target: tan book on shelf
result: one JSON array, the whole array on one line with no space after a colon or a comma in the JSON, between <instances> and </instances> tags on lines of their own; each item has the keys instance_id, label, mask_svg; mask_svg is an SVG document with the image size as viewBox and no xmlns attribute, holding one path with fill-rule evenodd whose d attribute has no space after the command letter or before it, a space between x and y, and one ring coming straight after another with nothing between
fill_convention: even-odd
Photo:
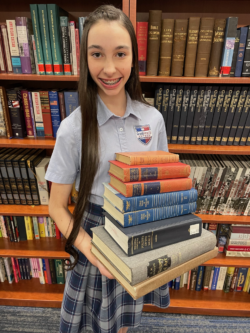
<instances>
[{"instance_id":1,"label":"tan book on shelf","mask_svg":"<svg viewBox=\"0 0 250 333\"><path fill-rule=\"evenodd\" d=\"M211 77L218 77L219 75L221 60L222 53L224 41L226 23L226 19L217 19L215 20L213 37L212 46L209 64L208 76Z\"/></svg>"},{"instance_id":2,"label":"tan book on shelf","mask_svg":"<svg viewBox=\"0 0 250 333\"><path fill-rule=\"evenodd\" d=\"M162 19L162 11L160 10L150 10L149 13L148 35L147 57L147 68L146 75L148 75L157 76L160 46L161 27Z\"/></svg>"},{"instance_id":3,"label":"tan book on shelf","mask_svg":"<svg viewBox=\"0 0 250 333\"><path fill-rule=\"evenodd\" d=\"M171 65L172 49L173 43L174 23L175 19L163 19L162 21L161 40L160 47L160 51L159 76L169 76L170 74Z\"/></svg>"},{"instance_id":4,"label":"tan book on shelf","mask_svg":"<svg viewBox=\"0 0 250 333\"><path fill-rule=\"evenodd\" d=\"M201 17L190 17L189 20L188 28L187 41L186 51L185 62L184 76L190 77L194 77L195 65L196 57L198 41L199 34L200 18Z\"/></svg>"},{"instance_id":5,"label":"tan book on shelf","mask_svg":"<svg viewBox=\"0 0 250 333\"><path fill-rule=\"evenodd\" d=\"M188 19L176 19L175 21L174 34L173 51L172 55L171 72L171 76L183 76L183 71L185 55L186 44L187 32L188 23Z\"/></svg>"},{"instance_id":6,"label":"tan book on shelf","mask_svg":"<svg viewBox=\"0 0 250 333\"><path fill-rule=\"evenodd\" d=\"M125 279L121 273L114 268L114 267L94 244L93 243L91 251L95 256L106 268L132 297L135 300L160 287L184 273L188 270L192 270L192 269L217 256L218 252L218 248L216 247L212 250L207 252L176 267L172 269L164 271L161 273L148 279L133 286Z\"/></svg>"},{"instance_id":7,"label":"tan book on shelf","mask_svg":"<svg viewBox=\"0 0 250 333\"><path fill-rule=\"evenodd\" d=\"M213 33L214 23L214 18L201 18L198 46L197 52L196 63L195 73L195 77L206 77L208 72L208 68L211 50Z\"/></svg>"}]
</instances>

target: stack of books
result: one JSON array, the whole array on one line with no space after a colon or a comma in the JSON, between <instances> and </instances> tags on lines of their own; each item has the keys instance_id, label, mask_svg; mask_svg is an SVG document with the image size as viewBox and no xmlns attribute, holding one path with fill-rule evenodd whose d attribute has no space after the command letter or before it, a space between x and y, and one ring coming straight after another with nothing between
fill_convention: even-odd
<instances>
[{"instance_id":1,"label":"stack of books","mask_svg":"<svg viewBox=\"0 0 250 333\"><path fill-rule=\"evenodd\" d=\"M93 233L92 245L92 252L123 286L132 297L136 299L161 286L190 269L194 268L217 255L216 240L214 234L202 228L202 222L200 218L192 214L196 209L197 190L192 189L192 180L188 177L190 173L190 166L179 162L179 156L167 152L158 151L154 152L116 153L116 161L110 161L110 184L104 184L105 189L104 194L105 224L91 229Z\"/></svg>"}]
</instances>

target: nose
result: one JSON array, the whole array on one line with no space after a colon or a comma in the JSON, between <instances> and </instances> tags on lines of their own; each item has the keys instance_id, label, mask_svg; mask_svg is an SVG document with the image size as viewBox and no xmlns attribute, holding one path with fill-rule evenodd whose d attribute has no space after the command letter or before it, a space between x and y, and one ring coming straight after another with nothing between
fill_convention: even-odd
<instances>
[{"instance_id":1,"label":"nose","mask_svg":"<svg viewBox=\"0 0 250 333\"><path fill-rule=\"evenodd\" d=\"M112 77L116 71L116 69L114 61L111 59L106 59L104 64L103 71L105 75Z\"/></svg>"}]
</instances>

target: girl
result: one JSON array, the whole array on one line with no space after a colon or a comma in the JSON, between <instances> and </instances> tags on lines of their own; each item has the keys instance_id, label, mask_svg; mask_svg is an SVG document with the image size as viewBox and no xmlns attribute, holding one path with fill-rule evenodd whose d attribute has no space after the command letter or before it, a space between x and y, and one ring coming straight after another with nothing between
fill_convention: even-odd
<instances>
[{"instance_id":1,"label":"girl","mask_svg":"<svg viewBox=\"0 0 250 333\"><path fill-rule=\"evenodd\" d=\"M90 328L96 333L126 333L128 327L139 327L143 305L149 303L165 309L169 304L169 292L167 284L135 301L131 297L91 253L91 228L104 223L102 204L104 190L103 182L109 182L109 160L115 160L115 152L161 150L168 151L165 126L162 115L143 100L139 81L137 41L131 21L122 11L106 4L98 8L86 18L81 42L79 94L80 106L69 116L63 120L57 133L57 139L45 178L53 182L49 206L49 213L67 240L65 249L71 256L67 266L68 270L61 312L60 333L78 333ZM68 211L67 202L75 180L78 198L73 215Z\"/></svg>"}]
</instances>

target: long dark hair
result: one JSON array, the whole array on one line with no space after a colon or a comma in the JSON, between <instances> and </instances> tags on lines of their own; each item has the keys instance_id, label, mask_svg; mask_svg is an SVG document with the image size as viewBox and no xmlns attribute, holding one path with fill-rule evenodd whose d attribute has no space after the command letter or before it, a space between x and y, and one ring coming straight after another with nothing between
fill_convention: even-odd
<instances>
[{"instance_id":1,"label":"long dark hair","mask_svg":"<svg viewBox=\"0 0 250 333\"><path fill-rule=\"evenodd\" d=\"M75 262L66 261L67 270L73 269L77 263L79 257L78 253L73 246L79 232L84 212L87 207L89 197L94 179L98 168L99 160L99 134L97 118L97 85L93 80L89 72L87 58L87 44L88 34L91 27L100 20L111 21L118 21L122 26L126 28L131 38L133 54L133 65L130 76L125 85L125 89L129 94L132 100L136 100L147 104L142 96L139 78L138 57L138 52L136 36L133 26L129 18L119 9L111 5L102 5L87 16L84 23L83 32L81 40L80 57L80 76L78 88L82 119L82 149L80 179L78 198L73 214L74 221L72 230L66 242L65 251L73 256Z\"/></svg>"}]
</instances>

